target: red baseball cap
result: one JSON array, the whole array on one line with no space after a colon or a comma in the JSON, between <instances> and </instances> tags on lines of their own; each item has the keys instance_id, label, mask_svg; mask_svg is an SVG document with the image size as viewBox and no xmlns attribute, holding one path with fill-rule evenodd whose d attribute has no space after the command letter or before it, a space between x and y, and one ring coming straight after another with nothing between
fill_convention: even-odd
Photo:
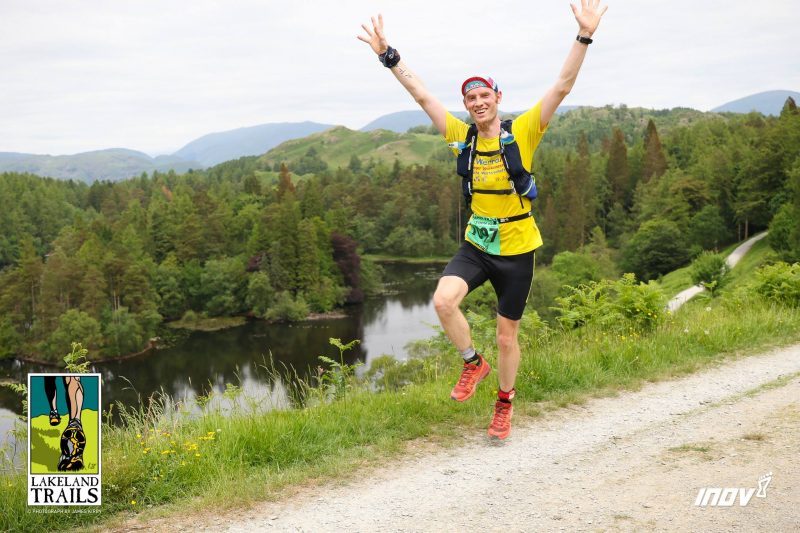
<instances>
[{"instance_id":1,"label":"red baseball cap","mask_svg":"<svg viewBox=\"0 0 800 533\"><path fill-rule=\"evenodd\" d=\"M465 80L462 84L461 91L464 97L468 91L476 88L485 87L489 88L497 92L499 91L497 83L490 77L473 76Z\"/></svg>"}]
</instances>

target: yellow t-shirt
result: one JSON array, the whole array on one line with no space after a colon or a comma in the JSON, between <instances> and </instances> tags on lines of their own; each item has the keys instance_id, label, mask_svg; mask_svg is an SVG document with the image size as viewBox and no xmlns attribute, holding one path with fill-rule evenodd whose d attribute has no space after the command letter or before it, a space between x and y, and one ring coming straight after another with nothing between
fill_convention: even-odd
<instances>
[{"instance_id":1,"label":"yellow t-shirt","mask_svg":"<svg viewBox=\"0 0 800 533\"><path fill-rule=\"evenodd\" d=\"M499 256L516 255L532 251L543 244L540 233L532 216L518 221L504 223L499 225ZM518 145L523 166L530 172L532 167L534 152L545 132L548 126L542 127L540 122L541 100L533 107L513 120L512 133ZM490 218L504 218L526 213L531 209L530 199L523 197L521 207L519 194L473 194L471 207L474 215ZM510 188L509 178L499 154L494 156L476 156L473 171L473 189L495 189L500 190ZM469 126L448 112L446 116L446 139L448 143L465 141ZM499 150L499 137L486 139L478 135L477 140L477 150L481 152L490 152ZM464 238L474 245L478 245L470 237L473 225L468 223ZM453 152L456 156L459 152L454 148Z\"/></svg>"}]
</instances>

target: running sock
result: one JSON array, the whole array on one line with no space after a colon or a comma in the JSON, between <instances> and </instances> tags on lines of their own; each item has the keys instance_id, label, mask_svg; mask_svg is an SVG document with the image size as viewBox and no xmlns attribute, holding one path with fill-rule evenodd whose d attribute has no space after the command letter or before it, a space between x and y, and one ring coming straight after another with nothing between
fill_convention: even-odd
<instances>
[{"instance_id":1,"label":"running sock","mask_svg":"<svg viewBox=\"0 0 800 533\"><path fill-rule=\"evenodd\" d=\"M516 390L513 388L508 392L501 390L503 389L498 389L498 400L505 403L511 404L511 400L514 398Z\"/></svg>"},{"instance_id":2,"label":"running sock","mask_svg":"<svg viewBox=\"0 0 800 533\"><path fill-rule=\"evenodd\" d=\"M465 362L467 363L479 365L480 363L480 356L472 346L471 346L466 349L460 352Z\"/></svg>"}]
</instances>

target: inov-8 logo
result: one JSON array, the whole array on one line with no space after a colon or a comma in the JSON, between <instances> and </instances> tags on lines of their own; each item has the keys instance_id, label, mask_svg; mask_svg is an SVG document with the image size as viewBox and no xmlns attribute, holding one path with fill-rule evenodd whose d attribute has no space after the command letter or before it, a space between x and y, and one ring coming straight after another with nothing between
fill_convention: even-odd
<instances>
[{"instance_id":1,"label":"inov-8 logo","mask_svg":"<svg viewBox=\"0 0 800 533\"><path fill-rule=\"evenodd\" d=\"M717 487L709 488L701 488L698 493L695 502L695 506L713 506L730 507L734 505L738 497L739 506L747 506L753 495L759 498L766 498L766 490L770 483L772 478L772 471L758 478L758 493L755 488L721 488Z\"/></svg>"}]
</instances>

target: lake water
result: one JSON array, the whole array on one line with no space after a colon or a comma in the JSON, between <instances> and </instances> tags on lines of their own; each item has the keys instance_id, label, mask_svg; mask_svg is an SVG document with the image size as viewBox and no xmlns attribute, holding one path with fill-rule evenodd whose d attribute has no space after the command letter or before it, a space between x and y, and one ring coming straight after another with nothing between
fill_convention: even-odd
<instances>
[{"instance_id":1,"label":"lake water","mask_svg":"<svg viewBox=\"0 0 800 533\"><path fill-rule=\"evenodd\" d=\"M154 393L163 391L176 400L191 399L212 389L221 393L229 383L241 387L248 398L254 399L267 408L282 407L288 403L286 387L292 373L307 377L319 364L319 354L339 360L338 350L329 344L329 337L339 338L345 343L357 338L363 342L344 355L347 363L363 362L366 369L374 358L387 354L401 360L407 357L405 347L410 341L428 338L435 334L432 326L439 323L430 300L444 265L387 263L383 265L389 293L344 310L346 317L315 320L292 324L271 324L261 321L252 321L240 327L214 332L192 332L173 346L130 359L96 364L91 371L102 373L102 402L105 410L116 401L134 407ZM4 387L0 387L0 441L6 440L8 431L12 426L14 413L21 413L20 399ZM2 362L0 366L0 378L26 383L28 372L54 372L54 368L15 362ZM263 368L271 358L279 369L279 375L270 374Z\"/></svg>"}]
</instances>

